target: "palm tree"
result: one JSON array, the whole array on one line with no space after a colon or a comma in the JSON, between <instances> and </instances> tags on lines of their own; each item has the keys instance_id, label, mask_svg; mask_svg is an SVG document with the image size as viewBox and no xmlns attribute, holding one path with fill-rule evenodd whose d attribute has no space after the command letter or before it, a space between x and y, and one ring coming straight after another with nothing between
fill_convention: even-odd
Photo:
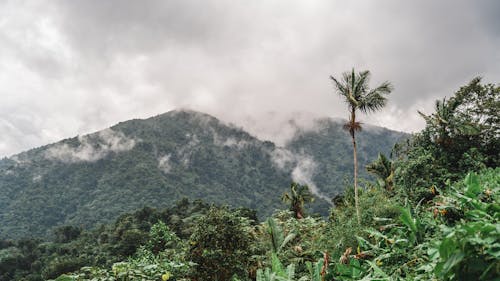
<instances>
[{"instance_id":1,"label":"palm tree","mask_svg":"<svg viewBox=\"0 0 500 281\"><path fill-rule=\"evenodd\" d=\"M379 153L378 157L375 161L371 163L366 166L367 171L373 174L378 177L379 181L379 185L383 187L387 190L391 191L393 187L394 167L392 161L383 154Z\"/></svg>"},{"instance_id":2,"label":"palm tree","mask_svg":"<svg viewBox=\"0 0 500 281\"><path fill-rule=\"evenodd\" d=\"M425 120L428 128L432 129L431 136L436 143L440 145L443 144L447 144L449 140L449 129L450 123L454 113L455 108L448 106L449 101L447 101L445 97L442 101L436 99L435 106L435 113L430 115L426 115L418 110L418 112Z\"/></svg>"},{"instance_id":3,"label":"palm tree","mask_svg":"<svg viewBox=\"0 0 500 281\"><path fill-rule=\"evenodd\" d=\"M386 81L374 89L369 89L368 85L370 76L370 71L362 71L356 74L353 67L352 72L345 72L342 76L342 80L338 80L334 77L330 76L334 83L337 92L344 100L347 103L350 115L348 122L343 126L351 135L353 147L354 169L354 179L355 205L358 223L361 222L358 193L357 180L358 169L357 166L357 152L355 134L356 132L361 130L361 123L356 120L356 112L359 110L364 113L373 112L379 110L385 106L387 100L385 96L391 92L393 88L391 84Z\"/></svg>"},{"instance_id":4,"label":"palm tree","mask_svg":"<svg viewBox=\"0 0 500 281\"><path fill-rule=\"evenodd\" d=\"M304 202L313 202L314 198L307 185L301 185L297 183L292 182L290 189L292 189L290 193L285 192L282 197L282 201L286 203L290 203L290 210L294 212L294 217L301 220L304 216Z\"/></svg>"}]
</instances>

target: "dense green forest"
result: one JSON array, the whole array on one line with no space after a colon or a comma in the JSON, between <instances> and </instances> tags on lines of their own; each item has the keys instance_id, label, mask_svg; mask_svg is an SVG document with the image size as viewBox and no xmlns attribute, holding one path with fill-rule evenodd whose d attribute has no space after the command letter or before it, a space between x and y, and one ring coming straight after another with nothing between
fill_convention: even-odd
<instances>
[{"instance_id":1,"label":"dense green forest","mask_svg":"<svg viewBox=\"0 0 500 281\"><path fill-rule=\"evenodd\" d=\"M269 141L261 141L239 128L226 124L211 116L194 111L178 110L144 120L131 120L90 135L73 138L22 153L0 161L0 238L44 237L49 238L55 226L73 225L87 229L101 223L110 223L120 215L144 207L165 208L174 206L175 202L184 198L202 199L206 202L256 209L260 219L283 207L278 194L283 193L292 180L315 185L324 194L323 198L318 198L309 207L312 212L321 214L326 217L331 206L329 199L343 192L346 175L351 173L352 163L350 143L340 123L330 119L318 120L313 128L298 130L294 138L284 147L280 147ZM364 166L380 152L388 153L396 142L406 134L375 127L365 131L360 137L360 160ZM370 178L366 172L361 177Z\"/></svg>"},{"instance_id":2,"label":"dense green forest","mask_svg":"<svg viewBox=\"0 0 500 281\"><path fill-rule=\"evenodd\" d=\"M373 174L374 178L359 181L359 223L356 214L354 188L348 181L342 194L325 192L334 199L335 206L330 208L328 218L317 216L307 207L313 197L309 188L303 184L276 182L282 185L280 190L265 195L283 201L279 209L263 220L252 207L259 208L259 201L249 208L230 207L185 199L175 202L174 198L158 194L156 199L173 202L165 208L142 208L122 215L112 223L101 224L91 229L69 224L53 229L51 239L0 240L0 280L215 280L297 281L350 280L499 280L500 272L500 156L500 86L484 84L477 78L455 92L450 98L437 101L435 111L430 114L420 113L426 122L426 128L395 145L391 154L386 152L371 158L369 163L361 161L364 156L360 152L360 172ZM321 156L327 157L328 134L314 136L311 132L302 132L289 144L288 151L310 152L319 163ZM328 182L327 175L315 175L316 183ZM129 137L136 130L121 128L121 132ZM331 166L325 166L320 174L334 173ZM360 142L365 131L359 133L360 149L371 145ZM314 147L323 145L325 150L315 152ZM327 130L342 130L326 124ZM348 152L349 140L346 136L345 142ZM349 158L353 155L347 152L343 157ZM349 176L353 172L346 167Z\"/></svg>"}]
</instances>

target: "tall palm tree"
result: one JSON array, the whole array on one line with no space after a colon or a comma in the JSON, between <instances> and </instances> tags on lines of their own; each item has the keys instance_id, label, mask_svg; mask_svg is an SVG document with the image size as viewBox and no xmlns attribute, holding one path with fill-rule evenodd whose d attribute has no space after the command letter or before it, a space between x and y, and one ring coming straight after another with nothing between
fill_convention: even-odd
<instances>
[{"instance_id":1,"label":"tall palm tree","mask_svg":"<svg viewBox=\"0 0 500 281\"><path fill-rule=\"evenodd\" d=\"M292 182L290 189L290 193L285 192L282 197L282 201L286 203L290 202L290 210L294 212L294 217L301 220L304 216L304 203L309 202L313 202L314 198L307 185L301 185L297 183Z\"/></svg>"},{"instance_id":2,"label":"tall palm tree","mask_svg":"<svg viewBox=\"0 0 500 281\"><path fill-rule=\"evenodd\" d=\"M373 89L369 89L368 82L369 84L370 72L368 71L362 71L356 74L353 67L352 72L347 72L343 73L341 81L332 76L329 77L333 80L336 91L341 97L343 97L348 106L350 116L348 122L343 126L351 135L353 147L354 169L354 178L355 206L358 223L360 223L361 219L359 207L359 203L357 181L358 170L357 159L357 151L355 133L361 130L361 123L356 120L356 113L358 110L364 113L373 112L379 110L385 106L387 99L385 96L389 94L393 88L389 82L385 82Z\"/></svg>"}]
</instances>

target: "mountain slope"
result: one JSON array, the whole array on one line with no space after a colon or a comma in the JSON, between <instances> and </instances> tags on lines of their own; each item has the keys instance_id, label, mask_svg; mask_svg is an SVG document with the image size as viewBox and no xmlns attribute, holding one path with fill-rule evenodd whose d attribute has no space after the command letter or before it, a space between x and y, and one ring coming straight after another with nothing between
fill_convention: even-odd
<instances>
[{"instance_id":1,"label":"mountain slope","mask_svg":"<svg viewBox=\"0 0 500 281\"><path fill-rule=\"evenodd\" d=\"M315 122L314 128L305 130L298 130L294 138L287 143L286 148L295 155L302 155L314 161L309 163L304 164L309 170L310 185L316 185L321 193L328 198L332 198L341 193L343 187L348 184L352 184L353 166L353 162L352 141L350 136L343 128L344 120L320 119ZM366 165L374 161L379 152L389 156L393 145L408 135L399 132L393 131L384 128L368 125L364 125L364 129L357 134L359 178L370 179L372 178L365 169ZM308 167L309 164L314 167Z\"/></svg>"},{"instance_id":2,"label":"mountain slope","mask_svg":"<svg viewBox=\"0 0 500 281\"><path fill-rule=\"evenodd\" d=\"M344 145L346 132L340 132L339 125L328 120L321 121L318 129L311 131L300 131L285 148L276 147L272 142L258 140L241 129L227 125L208 115L191 111L174 111L147 119L123 122L105 130L89 135L67 139L57 143L34 149L0 161L0 238L48 235L52 227L67 224L89 227L115 219L119 214L146 206L167 207L183 197L203 199L208 202L223 203L257 209L260 216L269 215L274 209L285 207L280 201L280 195L287 190L292 178L311 185L330 197L338 193L342 186L338 178L353 165L348 146ZM375 158L378 151L391 149L395 138L381 139L378 148L360 145L361 161ZM318 199L313 209L325 213L329 205L326 200ZM366 132L368 140L375 137Z\"/></svg>"}]
</instances>

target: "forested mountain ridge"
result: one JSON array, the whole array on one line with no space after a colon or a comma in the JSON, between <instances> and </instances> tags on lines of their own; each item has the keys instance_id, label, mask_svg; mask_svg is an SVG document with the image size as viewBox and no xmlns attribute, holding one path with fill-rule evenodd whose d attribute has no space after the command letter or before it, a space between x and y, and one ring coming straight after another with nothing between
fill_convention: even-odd
<instances>
[{"instance_id":1,"label":"forested mountain ridge","mask_svg":"<svg viewBox=\"0 0 500 281\"><path fill-rule=\"evenodd\" d=\"M84 136L67 139L53 144L30 150L0 161L0 238L49 235L51 227L68 224L88 227L115 219L120 214L146 206L159 207L168 207L181 198L201 199L205 201L257 209L259 216L268 216L274 209L283 207L280 197L294 179L310 185L322 194L323 199L317 199L312 210L325 213L329 206L328 199L340 193L352 168L351 148L348 136L342 129L342 123L328 119L318 120L314 129L302 129L282 148L269 141L262 141L239 128L224 123L209 115L193 111L177 110L143 120L132 120L120 123L108 129ZM396 141L405 134L380 128L365 130L360 136L360 168L375 159L379 151L388 153Z\"/></svg>"}]
</instances>

